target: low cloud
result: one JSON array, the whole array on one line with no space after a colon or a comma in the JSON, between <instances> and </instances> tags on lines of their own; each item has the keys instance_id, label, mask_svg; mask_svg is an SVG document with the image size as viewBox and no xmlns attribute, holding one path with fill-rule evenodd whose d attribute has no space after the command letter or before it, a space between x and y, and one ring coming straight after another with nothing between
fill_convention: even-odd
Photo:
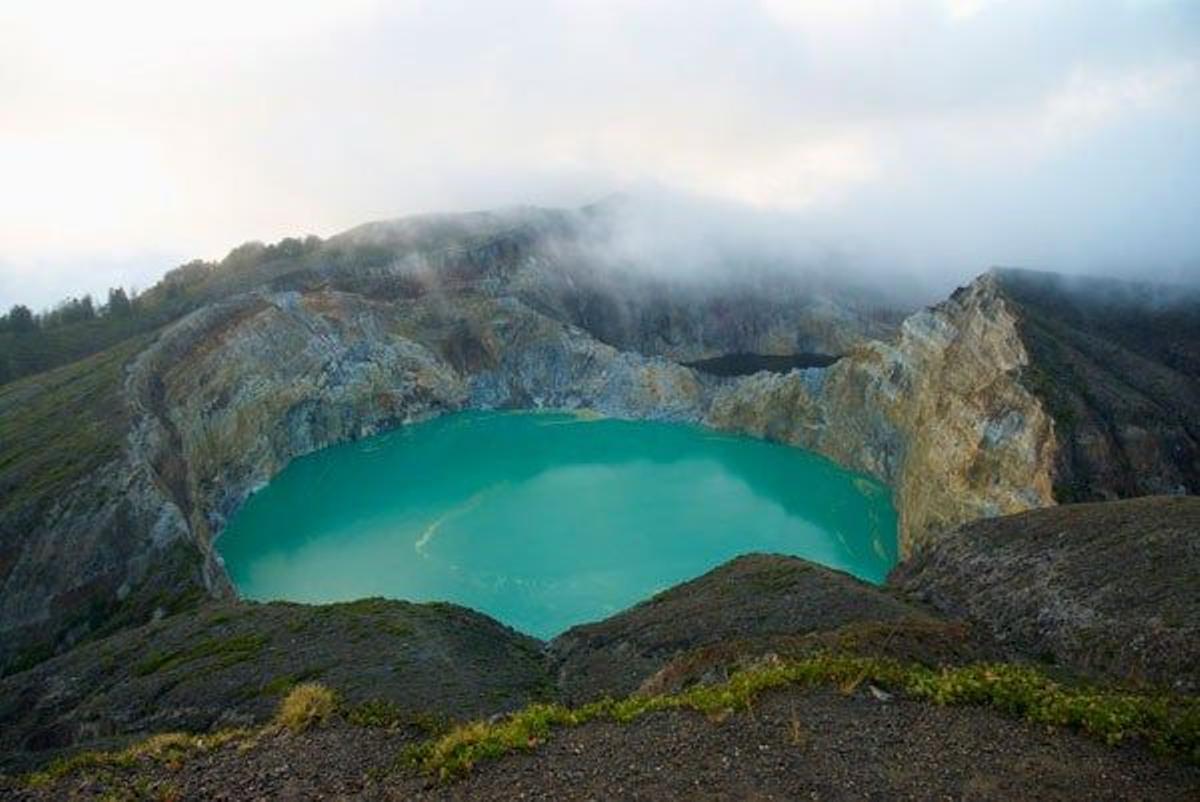
<instances>
[{"instance_id":1,"label":"low cloud","mask_svg":"<svg viewBox=\"0 0 1200 802\"><path fill-rule=\"evenodd\" d=\"M653 232L683 256L658 259L677 271L740 242L761 251L786 250L798 262L839 263L951 283L993 264L1177 278L1196 277L1200 264L1200 7L1188 0L1069 0L1052 4L1022 0L816 0L809 2L522 0L482 4L463 0L280 4L207 3L182 15L161 4L115 0L96 13L50 2L2 9L0 169L8 179L0 208L0 303L47 304L68 293L101 290L110 283L146 285L175 261L219 256L240 241L308 233L329 234L367 220L412 213L526 204L578 206L619 191L648 197L668 219ZM716 236L721 248L686 246Z\"/></svg>"}]
</instances>

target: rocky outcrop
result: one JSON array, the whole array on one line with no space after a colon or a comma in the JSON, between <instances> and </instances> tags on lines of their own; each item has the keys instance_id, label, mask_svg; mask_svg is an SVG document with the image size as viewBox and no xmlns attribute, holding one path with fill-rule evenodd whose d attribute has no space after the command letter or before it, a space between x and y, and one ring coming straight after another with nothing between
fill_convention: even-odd
<instances>
[{"instance_id":1,"label":"rocky outcrop","mask_svg":"<svg viewBox=\"0 0 1200 802\"><path fill-rule=\"evenodd\" d=\"M1016 316L991 273L961 289L945 302L907 318L895 346L876 341L859 346L830 368L795 371L787 375L760 374L720 386L705 419L709 425L776 439L818 451L843 464L874 475L894 488L900 523L899 539L902 554L967 520L1053 504L1052 470L1056 444L1053 425L1038 398L1022 385L1020 375L1030 358L1016 328Z\"/></svg>"},{"instance_id":2,"label":"rocky outcrop","mask_svg":"<svg viewBox=\"0 0 1200 802\"><path fill-rule=\"evenodd\" d=\"M573 627L549 643L550 660L557 683L566 699L579 703L605 695L627 695L669 662L694 649L733 640L760 640L778 636L795 636L838 629L850 624L868 622L887 624L898 631L905 624L933 622L933 618L921 608L900 601L848 575L800 559L769 555L747 555L733 560L696 579L678 585L604 621Z\"/></svg>"},{"instance_id":3,"label":"rocky outcrop","mask_svg":"<svg viewBox=\"0 0 1200 802\"><path fill-rule=\"evenodd\" d=\"M1030 355L1030 364L1020 377L1055 420L1058 446L1054 458L1055 497L1061 502L1099 500L1158 494L1200 494L1200 292L1195 287L1158 285L1062 276L1031 271L1001 270L995 276L1017 314L1017 329Z\"/></svg>"},{"instance_id":4,"label":"rocky outcrop","mask_svg":"<svg viewBox=\"0 0 1200 802\"><path fill-rule=\"evenodd\" d=\"M892 573L887 585L947 614L969 618L988 631L1012 653L1036 656L1076 672L1134 682L1149 682L1194 694L1200 686L1200 498L1157 497L1104 503L1069 505L969 523L927 545Z\"/></svg>"}]
</instances>

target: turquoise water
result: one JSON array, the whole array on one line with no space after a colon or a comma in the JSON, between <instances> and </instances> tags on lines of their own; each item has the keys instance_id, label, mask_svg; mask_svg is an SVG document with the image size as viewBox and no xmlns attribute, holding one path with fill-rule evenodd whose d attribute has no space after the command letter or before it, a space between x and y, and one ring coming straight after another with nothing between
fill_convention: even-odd
<instances>
[{"instance_id":1,"label":"turquoise water","mask_svg":"<svg viewBox=\"0 0 1200 802\"><path fill-rule=\"evenodd\" d=\"M327 449L295 461L238 511L216 545L237 588L248 599L323 602L378 596L420 601L442 599L478 609L522 631L545 639L577 623L599 619L740 554L758 551L798 555L878 583L896 561L896 519L887 488L802 450L679 424L622 421L557 413L461 413Z\"/></svg>"}]
</instances>

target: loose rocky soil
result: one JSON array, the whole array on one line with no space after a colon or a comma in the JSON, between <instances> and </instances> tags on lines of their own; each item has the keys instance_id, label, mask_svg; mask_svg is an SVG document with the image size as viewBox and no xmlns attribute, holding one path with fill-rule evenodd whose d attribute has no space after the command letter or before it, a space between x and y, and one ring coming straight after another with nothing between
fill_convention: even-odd
<instances>
[{"instance_id":1,"label":"loose rocky soil","mask_svg":"<svg viewBox=\"0 0 1200 802\"><path fill-rule=\"evenodd\" d=\"M438 785L397 765L397 755L418 736L413 732L358 728L343 723L305 734L268 736L247 751L230 746L171 768L155 766L141 772L121 771L107 780L75 777L36 792L10 783L5 792L15 800L99 799L106 793L144 793L143 799L194 799L561 800L572 799L881 799L1055 800L1194 799L1200 794L1200 770L1161 760L1138 747L1110 748L1076 734L1019 722L982 708L946 707L902 699L879 701L865 688L848 695L832 690L784 689L761 696L752 712L715 721L696 713L676 711L651 714L624 725L603 721L557 731L531 751L480 764L462 781Z\"/></svg>"},{"instance_id":2,"label":"loose rocky soil","mask_svg":"<svg viewBox=\"0 0 1200 802\"><path fill-rule=\"evenodd\" d=\"M1078 734L1016 721L993 709L939 706L903 697L881 702L867 687L854 691L783 689L761 696L753 710L716 721L684 711L652 713L621 726L604 719L556 732L535 750L478 765L468 777L450 786L433 785L397 760L439 720L485 718L542 698L574 703L605 694L669 693L725 679L729 672L771 654L789 658L832 650L936 667L1005 659L1032 662L1049 655L1065 680L1083 670L1108 683L1129 680L1123 663L1070 649L1079 620L1095 638L1125 639L1137 659L1157 656L1160 676L1186 682L1195 668L1180 660L1197 641L1178 640L1196 620L1196 499L1152 500L1054 509L972 524L973 540L951 537L943 548L922 553L881 589L792 557L744 556L604 621L582 626L545 645L464 608L373 600L332 606L217 604L88 644L0 682L0 769L8 772L0 797L20 799L121 798L610 799L737 798L1200 799L1200 768L1160 759L1137 745L1113 748ZM384 700L401 713L397 729L368 728L342 720L303 735L267 733L246 749L231 744L171 766L143 759L135 768L85 770L33 791L13 777L73 751L113 748L164 730L205 731L264 723L292 683L320 681L341 696L343 713L368 700Z\"/></svg>"},{"instance_id":3,"label":"loose rocky soil","mask_svg":"<svg viewBox=\"0 0 1200 802\"><path fill-rule=\"evenodd\" d=\"M1080 673L1138 684L1151 683L1190 693L1200 692L1200 497L1152 497L1104 503L1067 505L970 523L930 544L893 571L888 586L949 616L967 618L994 635L1010 655L1032 655Z\"/></svg>"},{"instance_id":4,"label":"loose rocky soil","mask_svg":"<svg viewBox=\"0 0 1200 802\"><path fill-rule=\"evenodd\" d=\"M922 608L904 602L847 575L802 560L771 555L747 555L731 561L694 580L680 584L604 621L574 627L551 642L549 650L556 679L568 700L579 702L604 694L625 695L636 689L641 681L684 652L731 639L794 636L833 630L855 622L929 623L937 620Z\"/></svg>"}]
</instances>

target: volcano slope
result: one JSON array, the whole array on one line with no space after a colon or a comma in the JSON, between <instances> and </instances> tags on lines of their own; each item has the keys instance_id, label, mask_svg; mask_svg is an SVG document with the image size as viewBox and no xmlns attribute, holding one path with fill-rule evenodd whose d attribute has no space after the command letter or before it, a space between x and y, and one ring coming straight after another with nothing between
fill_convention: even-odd
<instances>
[{"instance_id":1,"label":"volcano slope","mask_svg":"<svg viewBox=\"0 0 1200 802\"><path fill-rule=\"evenodd\" d=\"M578 627L543 645L458 607L377 601L328 606L234 604L211 606L93 642L1 682L7 771L0 788L16 799L169 798L616 798L923 798L1188 799L1200 789L1200 702L1088 662L1089 678L1076 678L1070 658L1044 665L1017 643L998 643L987 620L948 618L907 598L907 586L877 588L793 557L744 556L604 621ZM298 725L272 716L280 701L313 681L337 694L328 711ZM1015 539L1040 530L1053 509L997 519ZM1181 526L1190 513L1168 498L1142 516ZM1094 569L1062 567L1065 588ZM1018 627L1027 611L1018 603L1004 613ZM142 738L167 728L206 732ZM1100 512L1092 509L1079 524L1094 525ZM1145 550L1157 554L1163 541L1149 538Z\"/></svg>"},{"instance_id":2,"label":"volcano slope","mask_svg":"<svg viewBox=\"0 0 1200 802\"><path fill-rule=\"evenodd\" d=\"M238 248L218 265L192 264L171 273L142 300L168 322L75 362L0 387L0 673L24 669L83 641L234 594L212 544L241 502L297 455L448 411L471 408L586 408L621 417L684 420L796 444L873 475L894 488L903 554L969 520L1051 505L1080 496L1118 497L1155 492L1196 492L1194 298L1125 284L1089 293L1054 277L1008 271L986 273L941 303L904 318L884 295L818 275L761 268L734 279L669 280L607 256L601 242L610 223L603 208L573 212L531 209L455 216L432 216L366 225L335 237ZM836 354L832 365L720 378L681 364L731 354ZM1075 354L1088 355L1086 375L1064 372L1061 364L1085 365ZM1046 310L1077 309L1056 319Z\"/></svg>"},{"instance_id":3,"label":"volcano slope","mask_svg":"<svg viewBox=\"0 0 1200 802\"><path fill-rule=\"evenodd\" d=\"M964 524L1079 499L1196 492L1196 295L1177 289L1075 281L1018 271L991 270L937 305L901 318L892 303L858 287L765 269L735 281L672 282L596 256L596 211L526 210L375 223L327 240L241 248L219 265L188 265L147 293L155 324L83 359L0 386L0 664L5 676L0 711L14 767L87 745L117 744L155 730L259 727L291 684L326 680L344 697L343 722L381 718L349 711L371 700L347 678L357 673L421 723L504 711L539 698L583 702L600 694L678 688L678 677L708 682L770 653L799 656L864 640L905 663L957 665L991 657L1053 658L1066 674L1190 687L1178 664L1176 591L1149 570L1135 619L1110 614L1114 602L1073 594L1104 573L1071 586L1058 571L1082 554L1057 560L1038 597L1093 606L1101 626L1144 625L1152 642L1112 654L1073 642L1088 616L1063 615L1067 628L1029 623L1031 608L997 612L968 603L976 589L990 600L1004 596L1004 582L976 588L956 562L987 559L960 545ZM721 592L753 595L757 606L671 602L657 618L651 608L573 632L546 648L468 611L384 602L327 608L240 604L214 549L214 540L245 497L298 455L451 410L544 407L696 422L813 449L894 487L901 553L914 559L902 597L861 595L828 578L786 596L752 570ZM682 365L731 354L838 356L827 366L745 376L714 376ZM1014 565L1036 565L1050 539L1005 556ZM954 637L940 610L978 618ZM897 617L925 621L902 636L881 636ZM374 630L418 635L402 650ZM1164 559L1195 559L1186 537ZM1121 511L1113 527L1141 544ZM844 590L855 599L849 612L833 602ZM676 631L673 616L705 625ZM306 646L343 658L321 663Z\"/></svg>"},{"instance_id":4,"label":"volcano slope","mask_svg":"<svg viewBox=\"0 0 1200 802\"><path fill-rule=\"evenodd\" d=\"M211 543L246 496L300 454L450 410L469 408L590 407L606 414L700 421L710 393L707 378L673 361L737 352L840 352L865 338L894 331L897 314L857 288L829 288L818 280L767 271L746 282L668 282L625 265L609 263L592 244L595 212L522 211L429 217L365 226L330 239L238 248L220 265L192 264L173 272L139 301L169 322L75 362L0 386L0 672L24 668L85 639L233 594Z\"/></svg>"}]
</instances>

